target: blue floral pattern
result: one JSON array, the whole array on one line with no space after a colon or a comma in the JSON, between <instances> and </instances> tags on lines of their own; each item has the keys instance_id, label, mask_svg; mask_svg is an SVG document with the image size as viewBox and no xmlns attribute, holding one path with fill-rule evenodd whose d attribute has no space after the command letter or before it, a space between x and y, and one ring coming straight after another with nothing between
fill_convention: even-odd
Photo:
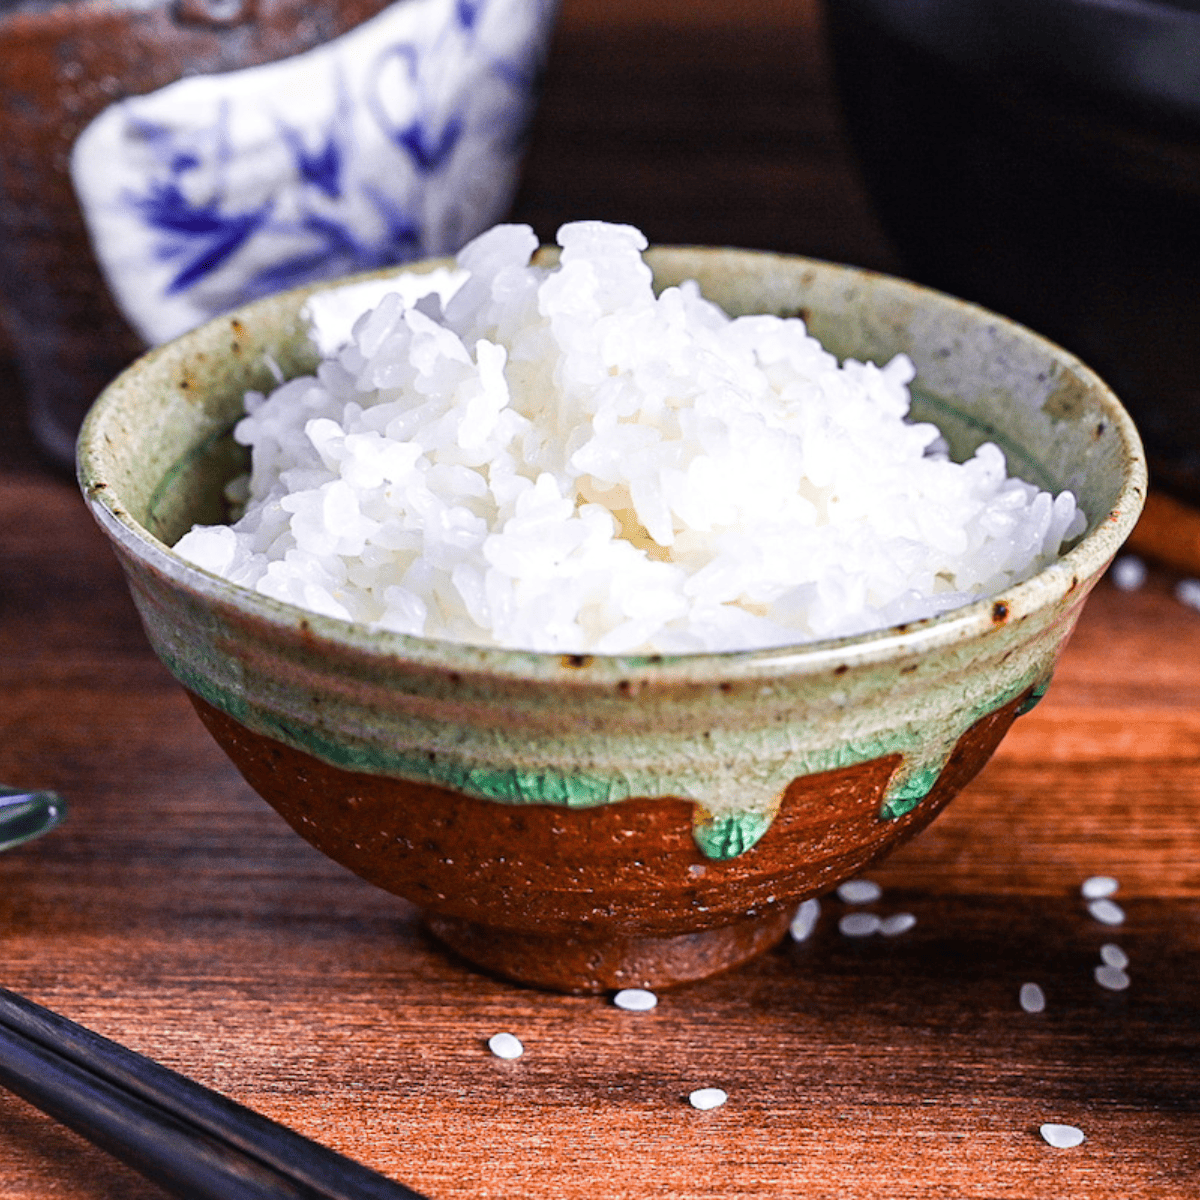
<instances>
[{"instance_id":1,"label":"blue floral pattern","mask_svg":"<svg viewBox=\"0 0 1200 1200\"><path fill-rule=\"evenodd\" d=\"M148 96L121 101L95 119L75 145L71 171L98 258L117 303L148 342L161 342L235 304L316 278L327 278L428 255L447 253L506 215L557 0L402 0L342 38L298 58L219 76L187 78Z\"/></svg>"}]
</instances>

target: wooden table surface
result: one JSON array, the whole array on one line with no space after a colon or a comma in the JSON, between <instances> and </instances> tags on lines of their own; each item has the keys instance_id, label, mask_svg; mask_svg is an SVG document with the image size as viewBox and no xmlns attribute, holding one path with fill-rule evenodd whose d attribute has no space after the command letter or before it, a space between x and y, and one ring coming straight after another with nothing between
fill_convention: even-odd
<instances>
[{"instance_id":1,"label":"wooden table surface","mask_svg":"<svg viewBox=\"0 0 1200 1200\"><path fill-rule=\"evenodd\" d=\"M1200 1195L1200 614L1173 598L1174 576L1156 569L1140 592L1099 584L1044 704L1019 722L987 769L922 836L871 873L886 889L878 911L911 910L917 926L896 939L846 940L835 928L844 905L828 899L816 934L724 977L664 993L651 1014L622 1013L605 999L549 996L482 977L429 941L412 907L363 883L306 846L236 775L146 644L112 556L69 480L42 466L23 432L11 372L0 383L0 781L58 788L70 801L70 820L50 836L0 856L0 982L441 1200L752 1197L1193 1198ZM567 0L518 211L548 237L559 221L582 215L636 221L656 240L742 242L887 267L890 252L871 220L842 141L810 0L739 12L731 2L666 6L670 38L651 36L631 3ZM137 1200L162 1193L15 1097L0 1090L0 1199ZM1086 915L1078 885L1100 871L1118 876L1127 923L1111 930ZM1131 957L1129 990L1104 991L1091 976L1103 942L1118 941ZM1077 1149L1051 1149L1037 1134L1045 1121L1078 1124L1088 1137ZM528 1049L515 1063L492 1058L484 1043L497 1030L516 1032ZM709 1084L730 1093L725 1107L698 1113L685 1097ZM1046 1012L1026 1015L1016 998L1026 980L1045 988Z\"/></svg>"}]
</instances>

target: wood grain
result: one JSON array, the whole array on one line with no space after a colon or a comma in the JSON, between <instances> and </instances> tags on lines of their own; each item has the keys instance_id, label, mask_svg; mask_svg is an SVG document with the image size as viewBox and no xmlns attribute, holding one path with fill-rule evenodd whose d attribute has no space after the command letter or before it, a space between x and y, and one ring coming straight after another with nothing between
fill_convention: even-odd
<instances>
[{"instance_id":1,"label":"wood grain","mask_svg":"<svg viewBox=\"0 0 1200 1200\"><path fill-rule=\"evenodd\" d=\"M633 222L655 243L733 245L798 253L880 269L894 269L898 262L872 215L844 137L840 110L833 96L818 0L713 0L639 4L631 0L564 0L513 218L531 223L543 241L552 241L561 222L585 218Z\"/></svg>"},{"instance_id":2,"label":"wood grain","mask_svg":"<svg viewBox=\"0 0 1200 1200\"><path fill-rule=\"evenodd\" d=\"M482 977L435 947L408 905L368 886L311 849L243 784L147 648L113 559L70 482L43 469L24 436L12 374L0 374L0 780L58 788L71 802L70 820L51 836L0 856L0 982L442 1200L697 1200L722 1197L1014 1200L1190 1198L1200 1194L1200 755L1200 615L1176 602L1163 568L1137 593L1096 589L1045 702L1017 724L991 764L927 831L873 873L886 889L878 911L911 910L919 923L898 939L845 940L835 930L843 905L827 900L816 935L727 976L665 993L652 1014L622 1013L605 1000L545 995ZM646 220L660 240L702 239L779 246L860 262L887 256L860 197L826 84L814 5L797 2L786 18L724 22L680 17L672 41L650 48L630 10L568 0L519 212L546 224L581 215ZM0 1092L0 1200L150 1200L161 1193L14 1097ZM1118 875L1128 923L1114 931L1088 918L1077 893L1081 879L1101 870ZM741 88L757 133L740 135L725 93L704 90L718 25L729 36L728 89ZM1118 940L1132 957L1130 990L1106 993L1091 978L1101 943ZM1088 1140L1076 1150L1051 1150L1036 1133L1043 1120L1079 1124ZM502 1028L520 1035L528 1052L514 1063L490 1057L484 1040ZM730 1102L706 1114L689 1108L687 1092L709 1084L727 1089ZM1029 979L1045 987L1046 1013L1023 1014L1016 992ZM690 204L682 173L707 176L707 190Z\"/></svg>"},{"instance_id":3,"label":"wood grain","mask_svg":"<svg viewBox=\"0 0 1200 1200\"><path fill-rule=\"evenodd\" d=\"M1129 542L1129 550L1149 558L1190 577L1200 575L1200 514L1190 505L1184 503L1169 495L1159 493L1149 495L1144 511Z\"/></svg>"}]
</instances>

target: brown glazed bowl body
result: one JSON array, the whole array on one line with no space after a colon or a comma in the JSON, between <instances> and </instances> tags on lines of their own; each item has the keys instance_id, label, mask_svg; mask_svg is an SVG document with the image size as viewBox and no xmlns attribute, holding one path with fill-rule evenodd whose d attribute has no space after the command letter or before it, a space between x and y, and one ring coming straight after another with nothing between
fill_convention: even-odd
<instances>
[{"instance_id":1,"label":"brown glazed bowl body","mask_svg":"<svg viewBox=\"0 0 1200 1200\"><path fill-rule=\"evenodd\" d=\"M112 539L154 649L190 693L201 717L253 787L306 839L362 877L422 906L434 934L483 968L535 986L579 992L698 979L760 953L782 936L798 901L828 891L925 826L984 764L1015 717L1041 696L1088 593L1136 521L1145 488L1145 465L1134 426L1104 384L1076 359L1032 333L973 306L895 279L804 259L747 251L657 248L647 254L660 287L691 277L730 312L804 313L810 329L835 354L882 362L903 351L915 362L914 415L937 421L958 459L989 439L1007 451L1011 472L1056 491L1070 486L1088 517L1088 531L1052 565L1005 593L926 621L856 637L767 650L671 657L562 656L482 648L376 631L302 611L225 582L186 562L169 548L193 523L221 516L221 488L240 465L228 434L247 390L271 387L265 354L292 376L314 366L301 315L307 290L274 297L218 319L145 357L114 382L90 413L80 438L79 479L94 516Z\"/></svg>"}]
</instances>

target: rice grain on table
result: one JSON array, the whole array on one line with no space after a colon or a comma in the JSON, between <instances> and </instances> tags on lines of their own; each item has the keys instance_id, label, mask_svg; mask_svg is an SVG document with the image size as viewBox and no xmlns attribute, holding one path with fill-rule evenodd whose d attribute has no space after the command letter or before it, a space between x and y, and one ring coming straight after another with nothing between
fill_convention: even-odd
<instances>
[{"instance_id":1,"label":"rice grain on table","mask_svg":"<svg viewBox=\"0 0 1200 1200\"><path fill-rule=\"evenodd\" d=\"M1129 958L1125 951L1118 945L1114 943L1105 943L1100 948L1100 957L1104 965L1124 970L1129 964Z\"/></svg>"},{"instance_id":2,"label":"rice grain on table","mask_svg":"<svg viewBox=\"0 0 1200 1200\"><path fill-rule=\"evenodd\" d=\"M1149 572L1144 561L1138 556L1128 554L1117 557L1109 571L1110 579L1114 586L1123 591L1137 591L1144 585Z\"/></svg>"},{"instance_id":3,"label":"rice grain on table","mask_svg":"<svg viewBox=\"0 0 1200 1200\"><path fill-rule=\"evenodd\" d=\"M627 1011L642 1012L649 1011L655 1008L658 1002L657 996L650 990L639 988L629 988L618 991L613 997L613 1002L615 1006Z\"/></svg>"},{"instance_id":4,"label":"rice grain on table","mask_svg":"<svg viewBox=\"0 0 1200 1200\"><path fill-rule=\"evenodd\" d=\"M1019 992L1019 1005L1026 1013L1035 1014L1043 1012L1046 1006L1044 991L1037 983L1027 982L1022 985Z\"/></svg>"},{"instance_id":5,"label":"rice grain on table","mask_svg":"<svg viewBox=\"0 0 1200 1200\"><path fill-rule=\"evenodd\" d=\"M1189 607L1200 609L1200 581L1192 578L1186 578L1179 581L1174 588L1174 594L1177 600Z\"/></svg>"},{"instance_id":6,"label":"rice grain on table","mask_svg":"<svg viewBox=\"0 0 1200 1200\"><path fill-rule=\"evenodd\" d=\"M881 920L879 916L873 913L863 912L855 912L844 915L839 922L839 930L846 937L857 938L871 936L879 932L881 925Z\"/></svg>"},{"instance_id":7,"label":"rice grain on table","mask_svg":"<svg viewBox=\"0 0 1200 1200\"><path fill-rule=\"evenodd\" d=\"M877 901L882 895L882 889L878 883L867 879L856 878L843 882L836 889L839 899L848 904L865 904Z\"/></svg>"},{"instance_id":8,"label":"rice grain on table","mask_svg":"<svg viewBox=\"0 0 1200 1200\"><path fill-rule=\"evenodd\" d=\"M916 916L909 912L897 912L883 917L880 922L879 931L884 937L893 937L904 933L915 927L917 920Z\"/></svg>"},{"instance_id":9,"label":"rice grain on table","mask_svg":"<svg viewBox=\"0 0 1200 1200\"><path fill-rule=\"evenodd\" d=\"M1130 978L1124 969L1106 964L1102 964L1094 967L1094 978L1099 985L1107 990L1120 991L1127 989L1130 985Z\"/></svg>"},{"instance_id":10,"label":"rice grain on table","mask_svg":"<svg viewBox=\"0 0 1200 1200\"><path fill-rule=\"evenodd\" d=\"M1056 1148L1073 1148L1081 1144L1086 1139L1083 1131L1076 1126L1056 1123L1045 1123L1040 1126L1040 1133L1043 1139L1050 1145Z\"/></svg>"},{"instance_id":11,"label":"rice grain on table","mask_svg":"<svg viewBox=\"0 0 1200 1200\"><path fill-rule=\"evenodd\" d=\"M794 942L804 942L812 935L819 919L821 908L819 899L811 898L802 902L798 907L789 925L789 934Z\"/></svg>"},{"instance_id":12,"label":"rice grain on table","mask_svg":"<svg viewBox=\"0 0 1200 1200\"><path fill-rule=\"evenodd\" d=\"M530 266L537 239L528 226L499 225L468 244L434 292L415 300L411 277L381 298L359 292L362 315L314 335L328 352L314 374L247 397L234 439L251 450L251 473L235 489L241 511L234 524L194 528L175 547L194 564L274 599L385 631L510 648L607 654L724 651L849 635L935 615L1008 588L1050 563L1087 524L1070 491L1052 495L1006 474L1004 454L989 442L957 464L935 426L909 419L912 363L902 355L883 365L835 360L795 317L727 316L690 281L655 294L642 233L628 226L582 221L562 226L558 267ZM339 304L313 301L316 320Z\"/></svg>"},{"instance_id":13,"label":"rice grain on table","mask_svg":"<svg viewBox=\"0 0 1200 1200\"><path fill-rule=\"evenodd\" d=\"M508 1032L501 1032L490 1036L488 1043L488 1047L495 1056L502 1059L513 1060L521 1057L524 1052L523 1044L516 1036Z\"/></svg>"},{"instance_id":14,"label":"rice grain on table","mask_svg":"<svg viewBox=\"0 0 1200 1200\"><path fill-rule=\"evenodd\" d=\"M1114 926L1122 924L1125 919L1124 910L1116 903L1106 897L1090 901L1087 907L1090 914L1094 919L1104 924Z\"/></svg>"},{"instance_id":15,"label":"rice grain on table","mask_svg":"<svg viewBox=\"0 0 1200 1200\"><path fill-rule=\"evenodd\" d=\"M1114 877L1106 875L1094 875L1085 879L1081 886L1081 894L1086 900L1099 899L1114 895L1119 889L1118 880Z\"/></svg>"},{"instance_id":16,"label":"rice grain on table","mask_svg":"<svg viewBox=\"0 0 1200 1200\"><path fill-rule=\"evenodd\" d=\"M726 1103L728 1096L724 1090L716 1087L707 1087L692 1091L689 1096L689 1102L693 1108L704 1111L710 1110L721 1106Z\"/></svg>"}]
</instances>

